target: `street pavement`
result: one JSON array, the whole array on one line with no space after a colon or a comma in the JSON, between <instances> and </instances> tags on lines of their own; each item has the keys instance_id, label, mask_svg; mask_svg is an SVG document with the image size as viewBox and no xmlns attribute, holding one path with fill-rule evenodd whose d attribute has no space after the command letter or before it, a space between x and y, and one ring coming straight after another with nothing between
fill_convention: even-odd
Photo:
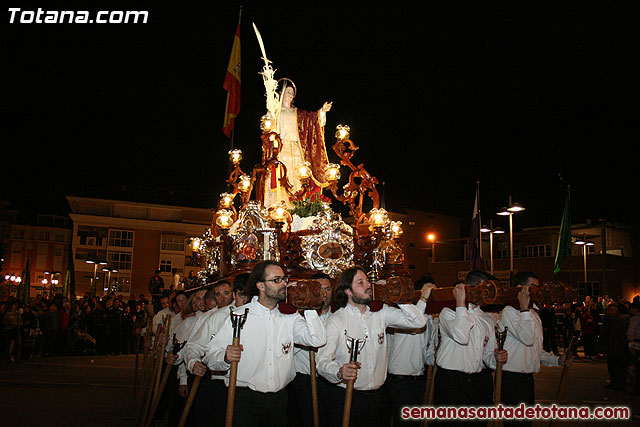
<instances>
[{"instance_id":1,"label":"street pavement","mask_svg":"<svg viewBox=\"0 0 640 427\"><path fill-rule=\"evenodd\" d=\"M122 355L118 356L77 356L38 358L24 362L0 365L0 426L133 426L135 421L134 374L135 355ZM604 388L608 378L606 363L602 360L590 360L582 358L574 363L568 376L562 405L591 406L627 406L631 408L632 417L630 421L616 423L621 424L640 425L640 396ZM537 402L544 406L554 402L562 368L544 368L535 378ZM561 422L560 425L578 425L582 426L603 425L604 422L574 422ZM548 422L534 422L535 426L548 425Z\"/></svg>"}]
</instances>

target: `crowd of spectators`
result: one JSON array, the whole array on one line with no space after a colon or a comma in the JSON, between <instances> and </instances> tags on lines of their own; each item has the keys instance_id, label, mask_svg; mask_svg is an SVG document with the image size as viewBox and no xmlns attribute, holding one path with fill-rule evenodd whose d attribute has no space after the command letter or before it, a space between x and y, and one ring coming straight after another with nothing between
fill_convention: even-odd
<instances>
[{"instance_id":1,"label":"crowd of spectators","mask_svg":"<svg viewBox=\"0 0 640 427\"><path fill-rule=\"evenodd\" d=\"M148 318L153 315L153 308L143 293L137 298L112 294L92 298L87 294L81 298L58 295L47 297L40 295L30 298L28 305L16 299L0 302L0 317L1 321L0 338L1 361L9 363L32 358L65 355L91 354L114 355L134 353L136 347L141 353L142 345L135 346L136 333L144 330Z\"/></svg>"},{"instance_id":2,"label":"crowd of spectators","mask_svg":"<svg viewBox=\"0 0 640 427\"><path fill-rule=\"evenodd\" d=\"M158 311L143 293L136 299L132 294L129 298L111 293L102 297L90 297L88 293L81 298L58 295L46 297L40 295L30 298L28 305L16 299L0 302L0 362L13 362L38 357L85 354L114 355L143 352L142 337L147 321ZM633 392L640 392L640 295L630 301L621 300L615 301L606 295L595 299L587 296L583 301L557 306L542 305L539 312L543 328L544 350L559 355L559 342L566 349L572 335L579 337L576 348L583 348L583 357L589 359L606 359L611 381L608 388L623 389L630 384ZM172 285L161 293L172 300L172 310L177 313L179 309L173 298L177 293ZM140 334L140 341L136 344L136 334Z\"/></svg>"},{"instance_id":3,"label":"crowd of spectators","mask_svg":"<svg viewBox=\"0 0 640 427\"><path fill-rule=\"evenodd\" d=\"M587 296L578 302L556 306L543 305L539 312L543 328L543 346L545 351L558 354L558 342L566 349L572 336L578 337L574 348L583 350L582 355L576 355L577 359L583 358L591 360L606 360L611 382L606 387L621 390L628 388L635 393L640 393L640 296L636 296L632 301L621 299L615 301L606 295L594 298Z\"/></svg>"}]
</instances>

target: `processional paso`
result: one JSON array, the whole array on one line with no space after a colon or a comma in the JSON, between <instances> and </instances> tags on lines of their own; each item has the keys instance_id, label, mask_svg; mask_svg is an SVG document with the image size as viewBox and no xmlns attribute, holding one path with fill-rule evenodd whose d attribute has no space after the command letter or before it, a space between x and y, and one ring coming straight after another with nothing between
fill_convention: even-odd
<instances>
[{"instance_id":1,"label":"processional paso","mask_svg":"<svg viewBox=\"0 0 640 427\"><path fill-rule=\"evenodd\" d=\"M201 268L200 278L209 283L250 271L259 261L274 260L281 265L292 284L287 290L287 303L297 308L320 308L322 300L319 282L309 279L314 273L323 272L334 278L346 269L356 265L363 267L374 284L373 298L389 305L415 303L421 294L414 289L410 275L404 268L404 248L402 242L402 222L390 220L377 191L378 179L354 159L359 148L350 138L350 126L338 125L332 150L339 159L338 163L329 163L324 138L324 114L331 109L331 103L325 103L321 109L311 115L291 107L297 88L290 79L277 80L260 34L254 24L264 63L261 73L265 87L267 112L261 119L262 160L248 173L241 168L242 152L239 148L229 152L232 169L226 181L232 190L222 194L214 212L212 224L205 235L192 241L197 260ZM517 290L497 281L488 281L466 288L468 301L480 306L486 311L496 311L517 301ZM538 287L532 287L531 301L554 303L572 301L575 291L558 282L551 282ZM445 307L456 307L452 287L434 288L426 313L438 313ZM237 367L236 363L231 365L226 424L232 423ZM239 343L240 330L246 319L246 312L243 316L230 315L234 326L233 344ZM346 206L352 219L348 225L331 207L331 199ZM348 425L353 380L345 393L343 425ZM362 338L351 338L351 355L355 359L364 342ZM425 394L427 402L432 403L432 380L427 383ZM348 175L345 183L340 187L341 167L347 167ZM316 383L312 381L313 402L317 402ZM310 357L311 371L315 375L315 357ZM314 420L318 423L317 404L313 404ZM191 394L183 415L185 419L192 399ZM497 375L496 387L499 400L500 381ZM197 391L199 376L190 393Z\"/></svg>"}]
</instances>

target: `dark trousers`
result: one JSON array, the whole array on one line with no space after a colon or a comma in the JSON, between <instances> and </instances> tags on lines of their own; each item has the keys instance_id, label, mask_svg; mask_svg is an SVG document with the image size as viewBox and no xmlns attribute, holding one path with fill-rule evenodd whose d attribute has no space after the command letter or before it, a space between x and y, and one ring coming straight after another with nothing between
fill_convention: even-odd
<instances>
[{"instance_id":1,"label":"dark trousers","mask_svg":"<svg viewBox=\"0 0 640 427\"><path fill-rule=\"evenodd\" d=\"M246 387L237 387L235 396L233 425L236 427L247 427L251 426L270 427L287 427L287 410L288 398L286 389L273 393L263 393L252 390Z\"/></svg>"},{"instance_id":2,"label":"dark trousers","mask_svg":"<svg viewBox=\"0 0 640 427\"><path fill-rule=\"evenodd\" d=\"M435 406L493 406L493 377L490 370L483 370L482 372L470 374L458 371L450 370L439 367L438 366L434 381L434 402ZM439 421L437 425L445 425L450 426L459 425L460 421L451 420ZM464 422L470 426L487 426L487 421L478 421L476 422Z\"/></svg>"},{"instance_id":3,"label":"dark trousers","mask_svg":"<svg viewBox=\"0 0 640 427\"><path fill-rule=\"evenodd\" d=\"M313 427L313 411L311 389L311 377L305 374L297 373L293 383L293 403L297 408L293 412L299 421L294 424L299 425L306 427ZM329 426L326 411L326 404L332 384L331 384L321 377L317 377L317 384L318 406L319 418L321 426Z\"/></svg>"},{"instance_id":4,"label":"dark trousers","mask_svg":"<svg viewBox=\"0 0 640 427\"><path fill-rule=\"evenodd\" d=\"M519 373L503 371L502 376L501 403L506 406L518 406L522 403L528 406L533 406L535 403L535 391L533 374L529 373ZM504 420L504 426L531 426L533 421L527 420L519 421L511 420Z\"/></svg>"},{"instance_id":5,"label":"dark trousers","mask_svg":"<svg viewBox=\"0 0 640 427\"><path fill-rule=\"evenodd\" d=\"M208 371L203 377L200 383L193 405L193 410L195 417L196 426L201 427L208 427L214 425L224 425L226 413L227 392L227 388L224 383L224 380L218 379L211 379L211 375Z\"/></svg>"},{"instance_id":6,"label":"dark trousers","mask_svg":"<svg viewBox=\"0 0 640 427\"><path fill-rule=\"evenodd\" d=\"M386 388L383 386L378 389L371 391L362 391L354 390L353 394L350 418L350 426L355 427L386 427L390 424L387 415L385 393ZM346 389L332 384L327 403L327 413L330 426L340 426L342 423Z\"/></svg>"},{"instance_id":7,"label":"dark trousers","mask_svg":"<svg viewBox=\"0 0 640 427\"><path fill-rule=\"evenodd\" d=\"M617 354L615 358L608 355L607 358L607 365L612 387L615 389L624 389L626 385L627 362L625 359L621 359Z\"/></svg>"},{"instance_id":8,"label":"dark trousers","mask_svg":"<svg viewBox=\"0 0 640 427\"><path fill-rule=\"evenodd\" d=\"M388 391L391 404L391 408L395 426L400 426L403 421L400 417L401 413L401 408L407 406L423 406L424 395L426 384L426 375L417 376L397 375L389 374L387 380Z\"/></svg>"}]
</instances>

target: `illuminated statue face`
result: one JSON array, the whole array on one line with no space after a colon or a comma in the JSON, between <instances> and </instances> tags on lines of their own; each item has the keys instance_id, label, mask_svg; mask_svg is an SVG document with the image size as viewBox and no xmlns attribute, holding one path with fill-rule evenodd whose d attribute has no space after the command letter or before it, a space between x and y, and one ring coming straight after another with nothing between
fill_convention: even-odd
<instances>
[{"instance_id":1,"label":"illuminated statue face","mask_svg":"<svg viewBox=\"0 0 640 427\"><path fill-rule=\"evenodd\" d=\"M283 96L283 100L282 102L285 107L289 107L293 101L295 94L294 88L290 86L285 89Z\"/></svg>"}]
</instances>

